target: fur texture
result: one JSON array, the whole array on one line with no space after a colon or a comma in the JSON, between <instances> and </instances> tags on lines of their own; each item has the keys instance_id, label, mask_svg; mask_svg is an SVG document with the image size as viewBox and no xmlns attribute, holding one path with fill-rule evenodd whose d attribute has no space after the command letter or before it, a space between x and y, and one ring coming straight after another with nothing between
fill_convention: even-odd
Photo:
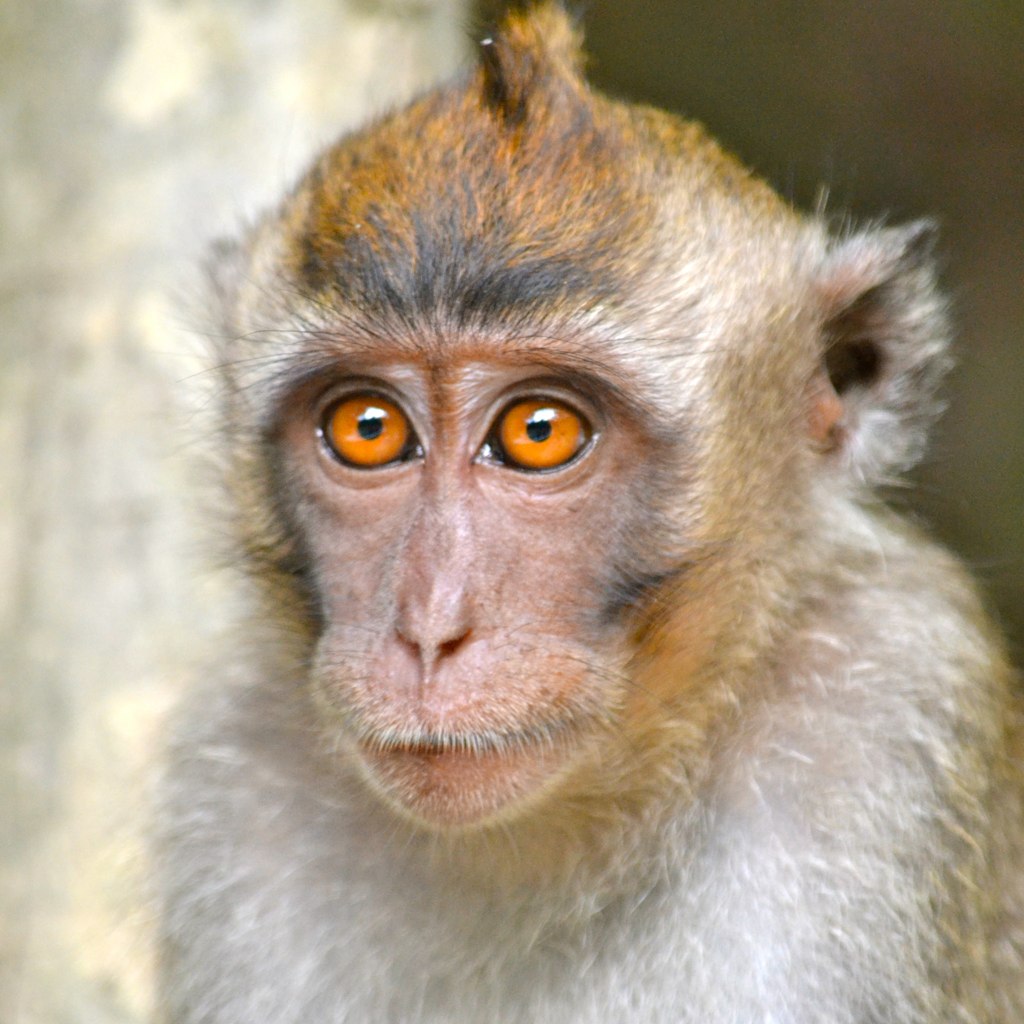
<instances>
[{"instance_id":1,"label":"fur texture","mask_svg":"<svg viewBox=\"0 0 1024 1024\"><path fill-rule=\"evenodd\" d=\"M826 223L798 215L691 123L594 95L581 77L578 33L557 5L510 17L469 74L339 143L242 242L218 254L217 285L227 486L249 587L251 617L180 718L159 813L166 1019L174 1024L433 1022L705 1024L1014 1024L1023 1019L1020 773L1009 669L969 579L953 559L885 509L873 493L919 457L948 359L946 313L931 270L927 224L830 236ZM603 491L608 517L537 562L592 567L567 618L593 644L578 683L599 707L599 725L556 777L516 809L468 828L425 828L371 792L324 710L325 637L345 571L328 571L312 550L329 549L288 444L306 395L346 369L403 359L442 373L464 358L541 366L600 390L634 438ZM539 628L517 634L512 676L556 642ZM550 671L573 680L567 656Z\"/></svg>"}]
</instances>

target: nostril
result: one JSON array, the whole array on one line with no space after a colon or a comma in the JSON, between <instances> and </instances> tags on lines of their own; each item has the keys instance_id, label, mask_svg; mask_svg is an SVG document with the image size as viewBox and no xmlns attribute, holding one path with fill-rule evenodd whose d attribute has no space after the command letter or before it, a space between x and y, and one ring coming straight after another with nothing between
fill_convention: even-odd
<instances>
[{"instance_id":1,"label":"nostril","mask_svg":"<svg viewBox=\"0 0 1024 1024\"><path fill-rule=\"evenodd\" d=\"M468 628L457 635L445 640L434 642L428 638L418 639L410 636L400 628L396 630L398 642L426 667L453 655L467 642L471 635L472 630Z\"/></svg>"},{"instance_id":2,"label":"nostril","mask_svg":"<svg viewBox=\"0 0 1024 1024\"><path fill-rule=\"evenodd\" d=\"M471 629L466 629L461 635L442 642L437 645L437 650L438 658L444 658L453 655L469 638L471 633Z\"/></svg>"},{"instance_id":3,"label":"nostril","mask_svg":"<svg viewBox=\"0 0 1024 1024\"><path fill-rule=\"evenodd\" d=\"M400 646L408 651L418 660L420 659L421 647L417 641L406 635L404 631L400 628L396 628L395 633Z\"/></svg>"}]
</instances>

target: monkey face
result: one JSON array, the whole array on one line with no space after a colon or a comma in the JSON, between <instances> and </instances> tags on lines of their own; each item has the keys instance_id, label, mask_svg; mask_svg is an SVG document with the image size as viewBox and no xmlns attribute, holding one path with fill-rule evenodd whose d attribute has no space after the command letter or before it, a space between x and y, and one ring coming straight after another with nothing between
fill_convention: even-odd
<instances>
[{"instance_id":1,"label":"monkey face","mask_svg":"<svg viewBox=\"0 0 1024 1024\"><path fill-rule=\"evenodd\" d=\"M800 503L792 467L804 455L797 398L817 368L813 317L793 314L805 230L796 216L695 127L646 111L630 112L590 93L567 65L544 68L511 55L502 80L516 88L491 88L495 68L428 96L329 150L273 215L263 220L222 273L230 419L269 444L256 453L239 445L237 489L251 508L246 546L273 563L273 584L300 590L313 610L311 651L303 651L326 735L398 809L434 826L468 826L507 816L590 773L589 790L621 793L658 773L636 753L659 746L636 732L657 719L680 745L697 741L719 693L682 711L690 675L727 621L735 627L771 565L760 537L787 548ZM671 662L672 671L646 672L649 661ZM661 634L657 655L643 638Z\"/></svg>"},{"instance_id":2,"label":"monkey face","mask_svg":"<svg viewBox=\"0 0 1024 1024\"><path fill-rule=\"evenodd\" d=\"M389 801L421 821L445 827L486 821L537 798L582 760L595 757L615 730L628 692L626 654L631 615L644 590L634 570L627 588L615 571L616 553L635 565L631 537L644 515L634 493L645 485L641 449L650 443L637 412L623 409L599 377L560 371L549 346L545 363L525 358L496 359L486 346L450 344L418 355L386 348L288 400L282 439L285 489L312 566L322 625L314 656L314 693L332 738ZM575 557L582 537L604 558Z\"/></svg>"}]
</instances>

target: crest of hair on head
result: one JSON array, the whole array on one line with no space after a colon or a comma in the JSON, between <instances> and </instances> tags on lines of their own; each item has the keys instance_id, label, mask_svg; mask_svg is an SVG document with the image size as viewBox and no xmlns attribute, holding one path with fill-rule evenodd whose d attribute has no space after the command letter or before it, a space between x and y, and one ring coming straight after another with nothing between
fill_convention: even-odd
<instances>
[{"instance_id":1,"label":"crest of hair on head","mask_svg":"<svg viewBox=\"0 0 1024 1024\"><path fill-rule=\"evenodd\" d=\"M480 42L484 101L512 125L524 124L530 114L530 98L540 85L559 80L577 90L585 89L582 77L582 32L564 6L556 0L518 8L507 15L498 31Z\"/></svg>"}]
</instances>

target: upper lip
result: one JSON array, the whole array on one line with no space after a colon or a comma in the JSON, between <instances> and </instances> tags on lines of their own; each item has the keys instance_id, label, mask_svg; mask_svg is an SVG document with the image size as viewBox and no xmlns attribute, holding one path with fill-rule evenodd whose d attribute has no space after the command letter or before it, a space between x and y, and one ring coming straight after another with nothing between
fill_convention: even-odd
<instances>
[{"instance_id":1,"label":"upper lip","mask_svg":"<svg viewBox=\"0 0 1024 1024\"><path fill-rule=\"evenodd\" d=\"M494 753L505 754L540 745L555 748L575 726L569 719L542 722L519 729L488 729L451 731L442 729L412 728L359 728L357 738L361 746L376 752L400 752L425 755L436 755L448 753L466 753L480 756Z\"/></svg>"}]
</instances>

